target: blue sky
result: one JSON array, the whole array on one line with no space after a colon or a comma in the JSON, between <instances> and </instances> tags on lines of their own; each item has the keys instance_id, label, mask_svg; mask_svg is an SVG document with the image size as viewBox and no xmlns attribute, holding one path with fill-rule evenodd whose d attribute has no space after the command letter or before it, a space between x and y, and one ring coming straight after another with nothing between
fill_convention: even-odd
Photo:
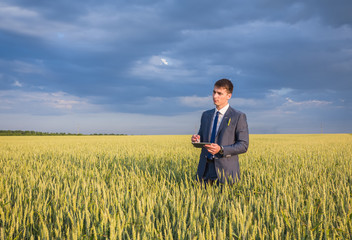
<instances>
[{"instance_id":1,"label":"blue sky","mask_svg":"<svg viewBox=\"0 0 352 240\"><path fill-rule=\"evenodd\" d=\"M279 1L271 0L242 1L236 0L211 1L207 0L198 1L186 0L88 1L0 0L0 129L14 129L56 132L151 134L193 134L198 127L202 111L213 108L211 95L214 82L222 78L231 78L235 87L233 96L230 102L231 106L247 114L250 133L321 133L337 133L352 132L352 1L346 0Z\"/></svg>"}]
</instances>

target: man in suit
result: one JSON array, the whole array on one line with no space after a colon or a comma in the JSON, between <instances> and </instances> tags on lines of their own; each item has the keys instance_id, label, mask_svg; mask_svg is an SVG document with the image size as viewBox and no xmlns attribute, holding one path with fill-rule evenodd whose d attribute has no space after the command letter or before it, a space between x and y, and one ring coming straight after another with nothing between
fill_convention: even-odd
<instances>
[{"instance_id":1,"label":"man in suit","mask_svg":"<svg viewBox=\"0 0 352 240\"><path fill-rule=\"evenodd\" d=\"M233 85L231 81L227 79L220 79L215 83L213 93L213 101L216 108L203 112L201 119L201 123L198 135L193 135L191 140L194 142L211 142L211 144L205 145L201 151L197 173L198 180L209 184L218 183L223 183L227 182L231 184L240 179L240 173L238 155L247 152L249 141L248 126L245 114L230 107L228 102L232 95L233 89Z\"/></svg>"}]
</instances>

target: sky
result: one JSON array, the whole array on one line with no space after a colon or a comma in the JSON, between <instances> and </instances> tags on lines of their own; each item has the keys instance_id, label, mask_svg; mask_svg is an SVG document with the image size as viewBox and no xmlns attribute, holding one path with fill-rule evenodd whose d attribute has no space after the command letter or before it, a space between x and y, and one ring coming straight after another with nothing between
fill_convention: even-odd
<instances>
[{"instance_id":1,"label":"sky","mask_svg":"<svg viewBox=\"0 0 352 240\"><path fill-rule=\"evenodd\" d=\"M212 93L214 83L221 78L228 78L234 83L234 92L229 104L234 108L247 114L250 134L288 133L352 133L352 0L313 0L309 1L271 0L255 0L251 1L229 0L214 1L206 0L114 0L56 1L34 0L0 0L0 130L32 130L45 132L139 134L192 134L198 131L202 112L213 108Z\"/></svg>"}]
</instances>

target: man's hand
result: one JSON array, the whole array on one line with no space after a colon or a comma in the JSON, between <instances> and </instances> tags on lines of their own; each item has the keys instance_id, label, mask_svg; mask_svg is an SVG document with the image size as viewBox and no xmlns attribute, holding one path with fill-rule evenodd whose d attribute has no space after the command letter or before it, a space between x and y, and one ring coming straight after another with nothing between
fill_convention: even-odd
<instances>
[{"instance_id":1,"label":"man's hand","mask_svg":"<svg viewBox=\"0 0 352 240\"><path fill-rule=\"evenodd\" d=\"M194 134L191 139L192 142L200 142L200 135L198 135Z\"/></svg>"},{"instance_id":2,"label":"man's hand","mask_svg":"<svg viewBox=\"0 0 352 240\"><path fill-rule=\"evenodd\" d=\"M214 143L208 145L204 145L204 146L208 151L210 153L213 155L217 154L221 149L221 148L218 144Z\"/></svg>"}]
</instances>

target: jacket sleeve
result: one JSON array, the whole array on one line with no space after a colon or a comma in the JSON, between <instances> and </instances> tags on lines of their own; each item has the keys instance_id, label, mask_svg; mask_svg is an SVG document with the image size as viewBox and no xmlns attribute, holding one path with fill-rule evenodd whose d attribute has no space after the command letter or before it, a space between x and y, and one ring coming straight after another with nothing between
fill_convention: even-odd
<instances>
[{"instance_id":1,"label":"jacket sleeve","mask_svg":"<svg viewBox=\"0 0 352 240\"><path fill-rule=\"evenodd\" d=\"M224 152L223 157L224 157L241 154L246 152L248 148L249 144L249 137L247 119L245 114L241 113L238 120L235 130L234 139L234 144L225 146L223 146L224 150Z\"/></svg>"},{"instance_id":2,"label":"jacket sleeve","mask_svg":"<svg viewBox=\"0 0 352 240\"><path fill-rule=\"evenodd\" d=\"M205 141L202 139L204 139L203 134L204 130L203 132L203 127L204 123L203 125L204 117L204 111L201 117L201 121L200 126L198 133L199 136L200 134L200 142L201 142Z\"/></svg>"}]
</instances>

